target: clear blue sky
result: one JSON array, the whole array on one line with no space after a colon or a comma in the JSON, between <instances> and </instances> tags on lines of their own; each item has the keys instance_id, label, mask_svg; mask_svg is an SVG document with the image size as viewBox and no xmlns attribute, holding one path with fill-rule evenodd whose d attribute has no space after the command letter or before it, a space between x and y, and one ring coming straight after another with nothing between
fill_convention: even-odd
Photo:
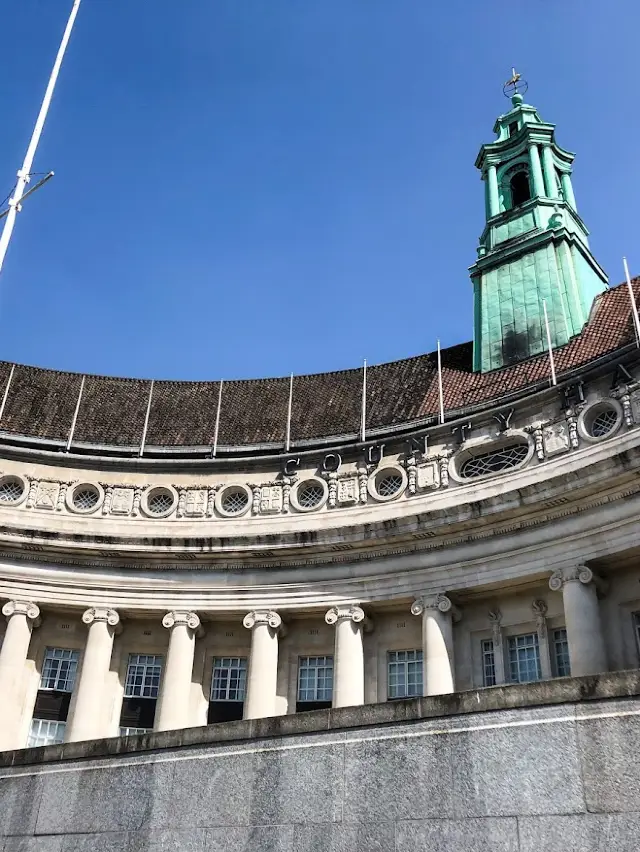
<instances>
[{"instance_id":1,"label":"clear blue sky","mask_svg":"<svg viewBox=\"0 0 640 852\"><path fill-rule=\"evenodd\" d=\"M446 346L472 338L472 294L468 274L484 218L483 188L473 162L482 141L491 141L494 118L509 107L500 89L514 63L531 84L527 98L556 127L559 144L577 153L574 180L579 210L591 232L593 250L615 284L622 278L620 255L627 252L633 272L640 272L638 217L640 119L637 51L640 5L636 0L449 0L443 4L425 0L84 0L35 164L36 171L56 170L56 178L24 205L0 282L1 358L63 369L164 378L230 378L321 371L397 359L433 349L438 335ZM7 194L23 155L72 0L2 0L3 70L1 77L0 196Z\"/></svg>"}]
</instances>

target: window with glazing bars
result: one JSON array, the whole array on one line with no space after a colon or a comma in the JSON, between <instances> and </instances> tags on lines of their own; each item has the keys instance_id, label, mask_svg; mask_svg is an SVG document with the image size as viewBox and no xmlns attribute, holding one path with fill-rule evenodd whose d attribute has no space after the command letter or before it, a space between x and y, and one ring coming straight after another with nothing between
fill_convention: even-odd
<instances>
[{"instance_id":1,"label":"window with glazing bars","mask_svg":"<svg viewBox=\"0 0 640 852\"><path fill-rule=\"evenodd\" d=\"M633 618L635 631L637 646L639 657L640 655L640 612L633 613Z\"/></svg>"},{"instance_id":2,"label":"window with glazing bars","mask_svg":"<svg viewBox=\"0 0 640 852\"><path fill-rule=\"evenodd\" d=\"M40 690L53 690L65 692L73 692L79 656L79 651L55 648L46 648L40 685Z\"/></svg>"},{"instance_id":3,"label":"window with glazing bars","mask_svg":"<svg viewBox=\"0 0 640 852\"><path fill-rule=\"evenodd\" d=\"M125 690L125 698L134 697L157 698L159 689L163 660L163 656L134 654L129 656Z\"/></svg>"},{"instance_id":4,"label":"window with glazing bars","mask_svg":"<svg viewBox=\"0 0 640 852\"><path fill-rule=\"evenodd\" d=\"M493 640L483 640L481 644L483 683L484 686L491 686L496 685L495 656L494 644Z\"/></svg>"},{"instance_id":5,"label":"window with glazing bars","mask_svg":"<svg viewBox=\"0 0 640 852\"><path fill-rule=\"evenodd\" d=\"M388 652L388 698L391 699L420 696L423 694L423 655L422 650L408 650Z\"/></svg>"},{"instance_id":6,"label":"window with glazing bars","mask_svg":"<svg viewBox=\"0 0 640 852\"><path fill-rule=\"evenodd\" d=\"M148 728L132 727L120 727L119 732L119 736L131 736L146 733L152 730Z\"/></svg>"},{"instance_id":7,"label":"window with glazing bars","mask_svg":"<svg viewBox=\"0 0 640 852\"><path fill-rule=\"evenodd\" d=\"M298 694L298 702L332 701L333 675L333 656L318 656L316 657L301 657L299 661Z\"/></svg>"},{"instance_id":8,"label":"window with glazing bars","mask_svg":"<svg viewBox=\"0 0 640 852\"><path fill-rule=\"evenodd\" d=\"M66 726L65 722L37 719L32 720L27 746L31 747L58 744L62 743Z\"/></svg>"},{"instance_id":9,"label":"window with glazing bars","mask_svg":"<svg viewBox=\"0 0 640 852\"><path fill-rule=\"evenodd\" d=\"M555 674L559 677L570 675L570 661L566 628L560 628L553 631L552 638Z\"/></svg>"},{"instance_id":10,"label":"window with glazing bars","mask_svg":"<svg viewBox=\"0 0 640 852\"><path fill-rule=\"evenodd\" d=\"M536 633L510 637L508 641L510 676L511 682L529 682L541 679L541 670L538 637Z\"/></svg>"},{"instance_id":11,"label":"window with glazing bars","mask_svg":"<svg viewBox=\"0 0 640 852\"><path fill-rule=\"evenodd\" d=\"M221 701L240 702L244 701L246 689L247 665L247 659L239 657L222 657L214 658L210 701Z\"/></svg>"}]
</instances>

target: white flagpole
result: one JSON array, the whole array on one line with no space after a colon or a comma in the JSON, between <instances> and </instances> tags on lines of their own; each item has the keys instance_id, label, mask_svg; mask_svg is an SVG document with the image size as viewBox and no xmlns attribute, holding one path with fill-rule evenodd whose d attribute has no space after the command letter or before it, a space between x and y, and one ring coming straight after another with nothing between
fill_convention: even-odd
<instances>
[{"instance_id":1,"label":"white flagpole","mask_svg":"<svg viewBox=\"0 0 640 852\"><path fill-rule=\"evenodd\" d=\"M154 385L154 380L151 380L150 389L147 406L140 447L139 452L139 456L142 457L144 453L150 415Z\"/></svg>"},{"instance_id":2,"label":"white flagpole","mask_svg":"<svg viewBox=\"0 0 640 852\"><path fill-rule=\"evenodd\" d=\"M547 341L548 346L552 383L553 386L557 385L554 359L551 340L550 329L546 304L546 300L543 300L543 307Z\"/></svg>"},{"instance_id":3,"label":"white flagpole","mask_svg":"<svg viewBox=\"0 0 640 852\"><path fill-rule=\"evenodd\" d=\"M362 400L361 429L361 440L363 443L366 439L366 407L367 399L366 401L367 383L367 363L365 358L363 366L363 377Z\"/></svg>"},{"instance_id":4,"label":"white flagpole","mask_svg":"<svg viewBox=\"0 0 640 852\"><path fill-rule=\"evenodd\" d=\"M215 423L214 434L214 439L212 451L212 457L215 458L217 452L221 407L222 400L223 380L221 379L220 381L218 399Z\"/></svg>"},{"instance_id":5,"label":"white flagpole","mask_svg":"<svg viewBox=\"0 0 640 852\"><path fill-rule=\"evenodd\" d=\"M640 347L640 320L637 307L629 272L628 265L626 257L623 257L623 262L627 284L632 308L637 347Z\"/></svg>"},{"instance_id":6,"label":"white flagpole","mask_svg":"<svg viewBox=\"0 0 640 852\"><path fill-rule=\"evenodd\" d=\"M71 447L79 413L80 407L85 385L85 377L83 374L78 397L74 413L66 447L66 452L68 453Z\"/></svg>"},{"instance_id":7,"label":"white flagpole","mask_svg":"<svg viewBox=\"0 0 640 852\"><path fill-rule=\"evenodd\" d=\"M81 0L74 0L72 9L67 23L46 90L22 167L17 173L17 183L14 191L8 203L9 209L0 240L0 273L2 268L15 223L16 217L21 208L20 204L26 185L29 181L29 177L38 145L50 105L61 66L80 5Z\"/></svg>"},{"instance_id":8,"label":"white flagpole","mask_svg":"<svg viewBox=\"0 0 640 852\"><path fill-rule=\"evenodd\" d=\"M285 451L289 452L290 448L291 428L292 405L293 391L293 384L294 374L291 372L290 381L287 418L286 432Z\"/></svg>"},{"instance_id":9,"label":"white flagpole","mask_svg":"<svg viewBox=\"0 0 640 852\"><path fill-rule=\"evenodd\" d=\"M440 424L444 424L445 420L444 412L443 389L442 373L440 340L438 338L437 343L437 356L438 374L439 396Z\"/></svg>"}]
</instances>

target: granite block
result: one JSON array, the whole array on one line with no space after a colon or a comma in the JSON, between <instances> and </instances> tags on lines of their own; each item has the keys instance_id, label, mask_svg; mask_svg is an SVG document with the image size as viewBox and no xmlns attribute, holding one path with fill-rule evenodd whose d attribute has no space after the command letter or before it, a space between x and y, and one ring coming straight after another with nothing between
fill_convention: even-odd
<instances>
[{"instance_id":1,"label":"granite block","mask_svg":"<svg viewBox=\"0 0 640 852\"><path fill-rule=\"evenodd\" d=\"M259 827L243 827L208 829L205 833L204 852L300 852L293 844L293 825L274 825Z\"/></svg>"},{"instance_id":2,"label":"granite block","mask_svg":"<svg viewBox=\"0 0 640 852\"><path fill-rule=\"evenodd\" d=\"M62 848L63 836L59 836L23 837L14 837L6 838L2 847L2 841L0 841L0 849L4 852L61 852Z\"/></svg>"},{"instance_id":3,"label":"granite block","mask_svg":"<svg viewBox=\"0 0 640 852\"><path fill-rule=\"evenodd\" d=\"M0 836L17 835L29 835L34 834L43 787L43 782L37 773L25 775L10 775L0 779Z\"/></svg>"},{"instance_id":4,"label":"granite block","mask_svg":"<svg viewBox=\"0 0 640 852\"><path fill-rule=\"evenodd\" d=\"M449 735L435 734L430 736L393 739L371 739L345 744L344 793L344 811L343 820L346 824L432 817L452 816L451 781L451 755Z\"/></svg>"},{"instance_id":5,"label":"granite block","mask_svg":"<svg viewBox=\"0 0 640 852\"><path fill-rule=\"evenodd\" d=\"M508 725L501 727L481 727L472 731L452 735L453 795L455 803L455 815L463 817L525 815L556 813L579 813L585 810L584 799L577 745L576 724L572 721L553 721L544 725L538 722L532 724Z\"/></svg>"},{"instance_id":6,"label":"granite block","mask_svg":"<svg viewBox=\"0 0 640 852\"><path fill-rule=\"evenodd\" d=\"M340 744L327 744L307 748L301 747L282 748L261 752L254 755L254 771L251 778L251 811L250 820L252 824L323 823L339 821L342 817L343 772L344 746Z\"/></svg>"},{"instance_id":7,"label":"granite block","mask_svg":"<svg viewBox=\"0 0 640 852\"><path fill-rule=\"evenodd\" d=\"M593 719L582 719L577 722L587 809L592 812L632 812L640 810L640 716L620 716L611 718Z\"/></svg>"},{"instance_id":8,"label":"granite block","mask_svg":"<svg viewBox=\"0 0 640 852\"><path fill-rule=\"evenodd\" d=\"M395 824L391 822L367 823L368 824L346 825L337 823L320 825L298 825L294 827L294 852L388 852L395 849Z\"/></svg>"},{"instance_id":9,"label":"granite block","mask_svg":"<svg viewBox=\"0 0 640 852\"><path fill-rule=\"evenodd\" d=\"M115 761L111 768L83 770L75 769L43 776L43 788L36 826L36 834L87 834L139 830L151 822L157 802L166 799L173 786L173 764L156 762L137 765L123 765Z\"/></svg>"},{"instance_id":10,"label":"granite block","mask_svg":"<svg viewBox=\"0 0 640 852\"><path fill-rule=\"evenodd\" d=\"M146 831L131 833L127 839L126 852L203 852L204 848L205 829L188 829L177 831Z\"/></svg>"},{"instance_id":11,"label":"granite block","mask_svg":"<svg viewBox=\"0 0 640 852\"><path fill-rule=\"evenodd\" d=\"M460 820L424 820L402 821L397 824L395 848L395 852L451 852L451 850L464 850L464 852L519 852L517 819L513 818L473 818Z\"/></svg>"},{"instance_id":12,"label":"granite block","mask_svg":"<svg viewBox=\"0 0 640 852\"><path fill-rule=\"evenodd\" d=\"M640 847L640 813L633 814L585 814L569 816L539 817L519 817L520 852L637 852Z\"/></svg>"},{"instance_id":13,"label":"granite block","mask_svg":"<svg viewBox=\"0 0 640 852\"><path fill-rule=\"evenodd\" d=\"M171 787L165 790L161 799L156 802L153 821L149 823L149 828L157 829L204 828L222 826L247 825L249 821L249 812L254 755L216 750L216 753L177 761L172 764L174 773Z\"/></svg>"},{"instance_id":14,"label":"granite block","mask_svg":"<svg viewBox=\"0 0 640 852\"><path fill-rule=\"evenodd\" d=\"M129 834L120 832L103 832L105 833L77 834L78 835L71 834L64 836L62 844L60 848L60 852L128 852L128 848Z\"/></svg>"}]
</instances>

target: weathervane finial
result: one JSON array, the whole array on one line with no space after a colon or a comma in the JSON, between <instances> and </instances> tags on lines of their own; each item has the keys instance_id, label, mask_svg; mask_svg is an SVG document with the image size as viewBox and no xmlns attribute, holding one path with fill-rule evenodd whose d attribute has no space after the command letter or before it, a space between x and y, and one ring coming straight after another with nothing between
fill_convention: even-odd
<instances>
[{"instance_id":1,"label":"weathervane finial","mask_svg":"<svg viewBox=\"0 0 640 852\"><path fill-rule=\"evenodd\" d=\"M523 79L521 74L516 72L515 68L512 68L512 75L510 79L506 81L503 87L503 92L505 96L511 99L514 106L522 103L524 94L528 88L528 83Z\"/></svg>"}]
</instances>

